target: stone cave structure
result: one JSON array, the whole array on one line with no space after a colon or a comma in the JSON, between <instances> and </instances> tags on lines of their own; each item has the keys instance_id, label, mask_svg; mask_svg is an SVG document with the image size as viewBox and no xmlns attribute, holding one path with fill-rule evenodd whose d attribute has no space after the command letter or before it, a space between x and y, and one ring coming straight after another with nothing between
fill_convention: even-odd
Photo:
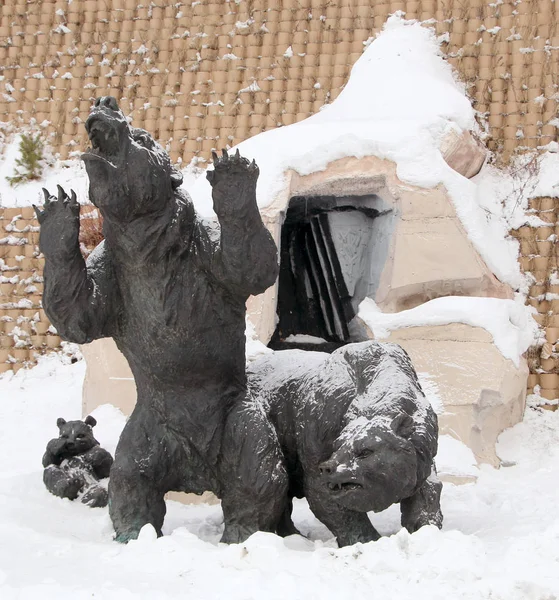
<instances>
[{"instance_id":1,"label":"stone cave structure","mask_svg":"<svg viewBox=\"0 0 559 600\"><path fill-rule=\"evenodd\" d=\"M360 158L350 157L331 162L324 171L303 175L287 170L283 189L261 210L262 219L280 249L280 275L275 285L247 302L247 314L258 340L272 348L297 348L330 351L346 343L375 337L357 315L359 303L365 296L371 298L383 313L394 313L413 308L438 297L455 296L513 298L513 290L495 277L471 242L444 186L425 189L402 182L397 176L395 163L372 156ZM501 432L519 421L524 411L528 370L525 358L517 365L502 356L486 329L452 322L447 325L410 327L393 331L385 341L397 342L408 352L419 375L426 374L445 408L439 416L440 433L452 435L471 448L478 462L499 465L494 443ZM109 340L100 340L84 348L88 367L84 389L84 412L91 412L103 397L118 398L118 405L127 413L134 407L135 391L127 364ZM450 164L467 178L475 173L470 163ZM308 343L300 336L323 339L325 344Z\"/></svg>"}]
</instances>

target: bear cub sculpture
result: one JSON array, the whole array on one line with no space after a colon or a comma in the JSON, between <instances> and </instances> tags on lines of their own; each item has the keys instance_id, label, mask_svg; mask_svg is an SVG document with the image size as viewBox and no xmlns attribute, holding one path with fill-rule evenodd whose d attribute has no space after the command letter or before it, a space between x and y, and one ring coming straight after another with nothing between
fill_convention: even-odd
<instances>
[{"instance_id":1,"label":"bear cub sculpture","mask_svg":"<svg viewBox=\"0 0 559 600\"><path fill-rule=\"evenodd\" d=\"M440 508L441 483L437 478L434 460L437 450L438 427L437 416L424 395L410 359L404 349L395 344L371 341L346 345L330 354L297 350L280 351L257 360L249 366L248 377L252 393L263 401L263 408L276 430L289 477L289 502L276 531L283 536L298 533L291 519L292 497L306 497L313 514L334 533L340 546L377 540L380 536L369 520L367 513L383 511L393 504L400 503L402 525L411 533L425 525L441 527L443 518Z\"/></svg>"},{"instance_id":2,"label":"bear cub sculpture","mask_svg":"<svg viewBox=\"0 0 559 600\"><path fill-rule=\"evenodd\" d=\"M96 425L96 421L93 417L89 416L84 420L67 421L62 418L57 419L57 425L59 429L59 437L49 440L42 462L44 469L43 480L49 492L62 498L73 500L79 497L81 502L91 507L106 507L108 500L108 494L106 489L98 483L100 479L108 478L113 459L111 454L100 446L99 442L94 437L92 428Z\"/></svg>"}]
</instances>

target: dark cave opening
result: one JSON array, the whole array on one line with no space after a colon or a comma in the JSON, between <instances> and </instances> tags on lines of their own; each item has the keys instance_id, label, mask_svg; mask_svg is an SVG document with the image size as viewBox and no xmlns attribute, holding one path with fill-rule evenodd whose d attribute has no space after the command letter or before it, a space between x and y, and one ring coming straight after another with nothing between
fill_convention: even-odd
<instances>
[{"instance_id":1,"label":"dark cave opening","mask_svg":"<svg viewBox=\"0 0 559 600\"><path fill-rule=\"evenodd\" d=\"M368 293L371 285L371 267L375 219L392 211L383 209L384 204L377 195L364 196L299 196L291 198L282 228L281 239L279 285L277 308L278 325L269 346L274 349L297 348L330 351L353 340L351 323L357 313L358 305Z\"/></svg>"}]
</instances>

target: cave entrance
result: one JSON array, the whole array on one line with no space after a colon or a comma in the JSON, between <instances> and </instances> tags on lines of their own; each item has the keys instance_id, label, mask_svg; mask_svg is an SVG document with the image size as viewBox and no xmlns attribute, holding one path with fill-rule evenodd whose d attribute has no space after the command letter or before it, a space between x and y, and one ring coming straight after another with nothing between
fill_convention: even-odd
<instances>
[{"instance_id":1,"label":"cave entrance","mask_svg":"<svg viewBox=\"0 0 559 600\"><path fill-rule=\"evenodd\" d=\"M297 196L290 200L281 235L280 270L277 310L278 324L270 345L274 349L298 347L330 351L355 339L352 323L361 301L375 289L385 260L392 227L385 225L393 222L391 211L377 195L363 196Z\"/></svg>"}]
</instances>

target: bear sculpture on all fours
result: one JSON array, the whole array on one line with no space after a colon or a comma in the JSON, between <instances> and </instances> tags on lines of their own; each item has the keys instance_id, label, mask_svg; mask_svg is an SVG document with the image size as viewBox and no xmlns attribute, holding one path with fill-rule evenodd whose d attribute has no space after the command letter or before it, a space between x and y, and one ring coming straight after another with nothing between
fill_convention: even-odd
<instances>
[{"instance_id":1,"label":"bear sculpture on all fours","mask_svg":"<svg viewBox=\"0 0 559 600\"><path fill-rule=\"evenodd\" d=\"M365 513L382 511L395 503L400 503L402 525L412 532L427 524L442 526L440 504L441 484L436 475L434 460L437 450L438 427L436 415L423 393L410 359L406 352L396 344L371 341L346 345L330 354L292 350L280 351L257 360L248 369L250 386L254 394L260 397L265 411L276 429L287 465L290 501L277 529L283 535L297 532L291 520L291 498L306 497L315 516L333 532L340 546L376 540L380 537Z\"/></svg>"},{"instance_id":2,"label":"bear sculpture on all fours","mask_svg":"<svg viewBox=\"0 0 559 600\"><path fill-rule=\"evenodd\" d=\"M49 441L42 461L44 469L43 480L48 490L53 494L62 498L73 500L79 497L83 503L91 507L103 507L107 505L108 499L108 491L97 482L102 479L108 477L113 460L111 454L100 446L93 434L92 428L96 425L96 420L89 415L85 420L66 421L62 418L58 418L59 437Z\"/></svg>"},{"instance_id":3,"label":"bear sculpture on all fours","mask_svg":"<svg viewBox=\"0 0 559 600\"><path fill-rule=\"evenodd\" d=\"M132 128L113 97L98 98L85 124L92 148L82 155L90 182L89 198L103 216L104 239L84 262L79 246L79 206L73 191L69 196L59 187L57 199L45 192L44 210L36 209L40 226L40 247L45 257L43 304L45 311L63 339L80 344L111 336L130 364L137 388L137 403L119 439L109 484L109 510L118 542L136 538L143 525L151 524L160 535L166 509L164 496L169 490L199 493L212 490L222 501L225 526L222 542L241 542L257 530L274 531L286 501L287 477L276 434L259 405L248 397L245 364L245 303L249 296L261 293L274 283L278 272L277 247L263 224L256 202L257 165L238 155L214 157L214 169L208 173L219 227L201 222L190 199L179 187L183 176L172 166L168 155L145 130Z\"/></svg>"}]
</instances>

